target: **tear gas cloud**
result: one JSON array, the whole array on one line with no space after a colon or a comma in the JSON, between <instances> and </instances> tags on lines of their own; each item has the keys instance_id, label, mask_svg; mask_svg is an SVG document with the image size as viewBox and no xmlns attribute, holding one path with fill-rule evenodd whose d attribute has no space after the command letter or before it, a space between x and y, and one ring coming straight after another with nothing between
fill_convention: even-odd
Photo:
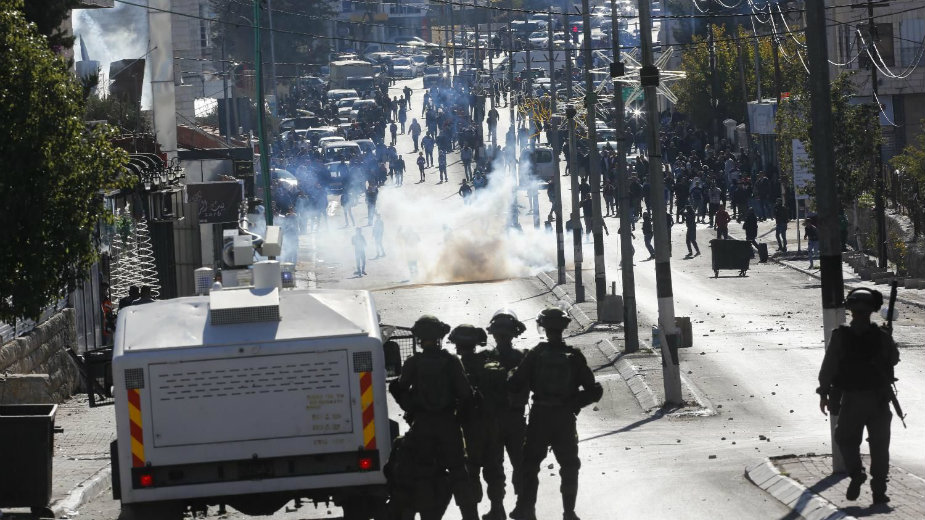
<instances>
[{"instance_id":1,"label":"tear gas cloud","mask_svg":"<svg viewBox=\"0 0 925 520\"><path fill-rule=\"evenodd\" d=\"M420 189L396 188L388 184L380 190L376 207L384 222L384 245L388 256L366 268L400 282L423 283L458 282L503 279L533 275L541 271L555 269L555 234L544 227L533 228L533 215L525 215L527 201L521 196L518 212L520 229L512 226L512 205L518 201L517 182L498 161L487 187L473 191L468 205L454 192L442 197L431 194L421 197ZM297 261L300 243L311 240L322 267L301 265L300 269L310 268L323 269L325 264L338 263L353 266L354 256L351 238L355 232L353 226L345 228L338 198L331 196L326 210L328 223L318 225L313 236L306 233L309 208L300 207L300 218L283 219L284 239L282 261ZM367 224L367 209L361 198L353 209L357 226ZM372 258L376 253L371 227L363 227L363 231L367 244L367 258ZM543 221L550 206L543 187L533 181L539 193ZM418 174L415 166L412 171L406 171L405 178L414 183ZM521 175L528 171L529 165L521 164Z\"/></svg>"},{"instance_id":2,"label":"tear gas cloud","mask_svg":"<svg viewBox=\"0 0 925 520\"><path fill-rule=\"evenodd\" d=\"M90 59L100 62L100 87L107 86L110 62L126 59L136 59L144 57L147 53L148 31L147 14L144 8L116 2L114 8L98 9L76 9L71 12L74 36L80 36ZM151 101L150 84L145 80L142 92L142 109L150 108ZM108 95L108 88L103 88L103 93ZM149 66L146 62L146 77ZM79 52L74 53L80 57Z\"/></svg>"}]
</instances>

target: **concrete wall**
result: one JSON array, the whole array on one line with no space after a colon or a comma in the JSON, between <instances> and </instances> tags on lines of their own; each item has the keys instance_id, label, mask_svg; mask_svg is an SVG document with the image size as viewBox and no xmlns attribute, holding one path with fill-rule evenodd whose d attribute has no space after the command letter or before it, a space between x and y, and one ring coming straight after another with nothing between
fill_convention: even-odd
<instances>
[{"instance_id":1,"label":"concrete wall","mask_svg":"<svg viewBox=\"0 0 925 520\"><path fill-rule=\"evenodd\" d=\"M903 267L904 273L897 273L913 278L925 278L925 240L921 237L915 242L908 242L912 238L911 225L905 217L898 217L888 210L887 215L887 234L889 238L887 245L887 257L890 262L896 264L898 259ZM876 223L873 210L868 208L858 208L858 226L855 225L852 211L847 212L849 222L848 241L849 247L853 248L856 243L855 228L860 236L860 244L865 253L875 256ZM890 265L890 271L895 266Z\"/></svg>"},{"instance_id":2,"label":"concrete wall","mask_svg":"<svg viewBox=\"0 0 925 520\"><path fill-rule=\"evenodd\" d=\"M75 311L69 308L61 311L26 335L12 340L0 346L0 404L33 403L60 403L72 395L80 386L80 373L66 350L77 344L75 316Z\"/></svg>"}]
</instances>

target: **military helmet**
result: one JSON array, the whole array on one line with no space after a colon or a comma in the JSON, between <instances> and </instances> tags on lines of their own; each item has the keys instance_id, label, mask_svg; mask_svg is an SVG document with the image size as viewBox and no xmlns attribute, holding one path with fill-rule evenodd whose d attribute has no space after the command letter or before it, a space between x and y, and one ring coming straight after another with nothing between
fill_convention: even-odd
<instances>
[{"instance_id":1,"label":"military helmet","mask_svg":"<svg viewBox=\"0 0 925 520\"><path fill-rule=\"evenodd\" d=\"M489 333L504 332L509 332L515 337L521 335L526 329L525 325L520 321L514 311L506 308L502 308L494 313L487 329Z\"/></svg>"},{"instance_id":2,"label":"military helmet","mask_svg":"<svg viewBox=\"0 0 925 520\"><path fill-rule=\"evenodd\" d=\"M562 309L558 307L548 307L540 312L537 317L537 325L545 329L563 330L567 327L571 320L567 313Z\"/></svg>"},{"instance_id":3,"label":"military helmet","mask_svg":"<svg viewBox=\"0 0 925 520\"><path fill-rule=\"evenodd\" d=\"M879 291L863 287L859 287L850 291L845 299L845 307L850 310L865 310L869 312L875 312L881 308L883 304L883 295Z\"/></svg>"},{"instance_id":4,"label":"military helmet","mask_svg":"<svg viewBox=\"0 0 925 520\"><path fill-rule=\"evenodd\" d=\"M454 344L459 344L475 346L476 345L485 345L487 342L487 335L484 329L470 324L461 324L453 329L447 339Z\"/></svg>"},{"instance_id":5,"label":"military helmet","mask_svg":"<svg viewBox=\"0 0 925 520\"><path fill-rule=\"evenodd\" d=\"M450 326L431 315L423 315L415 322L411 329L412 333L421 340L441 340L450 330Z\"/></svg>"}]
</instances>

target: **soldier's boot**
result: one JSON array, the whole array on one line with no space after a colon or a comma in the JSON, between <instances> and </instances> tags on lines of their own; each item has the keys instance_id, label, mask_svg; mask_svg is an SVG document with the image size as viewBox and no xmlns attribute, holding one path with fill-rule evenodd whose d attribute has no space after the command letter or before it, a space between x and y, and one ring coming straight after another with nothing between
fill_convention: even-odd
<instances>
[{"instance_id":1,"label":"soldier's boot","mask_svg":"<svg viewBox=\"0 0 925 520\"><path fill-rule=\"evenodd\" d=\"M873 497L873 504L887 504L890 500L886 493L887 485L886 479L874 478L871 481L871 489Z\"/></svg>"},{"instance_id":2,"label":"soldier's boot","mask_svg":"<svg viewBox=\"0 0 925 520\"><path fill-rule=\"evenodd\" d=\"M846 493L846 499L851 501L855 500L859 497L862 484L867 480L867 475L863 473L859 473L851 476L851 477Z\"/></svg>"},{"instance_id":3,"label":"soldier's boot","mask_svg":"<svg viewBox=\"0 0 925 520\"><path fill-rule=\"evenodd\" d=\"M507 516L503 504L499 501L492 501L491 508L488 513L482 516L482 520L506 520Z\"/></svg>"},{"instance_id":4,"label":"soldier's boot","mask_svg":"<svg viewBox=\"0 0 925 520\"><path fill-rule=\"evenodd\" d=\"M561 490L564 514L563 515L563 520L580 520L577 516L574 511L577 500L577 486L562 486Z\"/></svg>"},{"instance_id":5,"label":"soldier's boot","mask_svg":"<svg viewBox=\"0 0 925 520\"><path fill-rule=\"evenodd\" d=\"M513 520L537 520L534 507L530 507L519 504L511 512L509 516Z\"/></svg>"}]
</instances>

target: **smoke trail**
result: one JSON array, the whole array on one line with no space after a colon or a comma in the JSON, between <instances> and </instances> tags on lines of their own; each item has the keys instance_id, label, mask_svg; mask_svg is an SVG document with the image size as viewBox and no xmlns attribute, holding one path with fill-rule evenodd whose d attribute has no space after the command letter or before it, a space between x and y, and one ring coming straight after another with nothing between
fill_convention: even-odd
<instances>
[{"instance_id":1,"label":"smoke trail","mask_svg":"<svg viewBox=\"0 0 925 520\"><path fill-rule=\"evenodd\" d=\"M126 59L135 59L143 57L147 52L148 33L147 14L144 8L120 3L116 3L114 8L100 9L75 9L72 13L73 32L81 37L89 58L100 62L100 85L108 85L109 66L111 62ZM142 109L149 109L151 102L150 84L145 81L142 93Z\"/></svg>"}]
</instances>

